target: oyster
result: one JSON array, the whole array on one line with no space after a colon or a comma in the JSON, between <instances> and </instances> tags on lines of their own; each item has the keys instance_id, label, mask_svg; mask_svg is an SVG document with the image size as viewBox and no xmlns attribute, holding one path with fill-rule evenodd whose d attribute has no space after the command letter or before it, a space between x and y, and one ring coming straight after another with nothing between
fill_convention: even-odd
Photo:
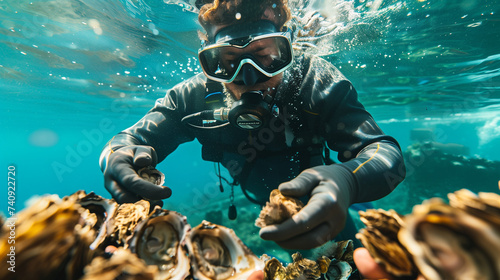
<instances>
[{"instance_id":1,"label":"oyster","mask_svg":"<svg viewBox=\"0 0 500 280\"><path fill-rule=\"evenodd\" d=\"M351 275L353 271L352 265L348 263L349 262L333 259L330 263L328 270L325 276L326 280L348 280Z\"/></svg>"},{"instance_id":2,"label":"oyster","mask_svg":"<svg viewBox=\"0 0 500 280\"><path fill-rule=\"evenodd\" d=\"M331 262L328 258L323 256L314 261L303 257L300 252L297 252L292 255L293 262L284 267L282 263L275 258L270 259L267 255L262 256L265 260L264 277L265 280L290 280L309 279L311 280L318 279L328 271Z\"/></svg>"},{"instance_id":3,"label":"oyster","mask_svg":"<svg viewBox=\"0 0 500 280\"><path fill-rule=\"evenodd\" d=\"M286 279L287 276L285 267L283 267L283 265L279 260L275 258L270 259L269 260L267 255L263 255L262 258L267 259L265 262L264 273L264 279L267 280L281 280Z\"/></svg>"},{"instance_id":4,"label":"oyster","mask_svg":"<svg viewBox=\"0 0 500 280\"><path fill-rule=\"evenodd\" d=\"M190 272L190 261L185 250L185 246L190 228L185 216L173 211L166 210L156 207L148 217L136 226L129 247L132 252L137 254L138 257L144 260L147 265L156 265L159 269L159 275L157 279L166 279L181 280L186 278Z\"/></svg>"},{"instance_id":5,"label":"oyster","mask_svg":"<svg viewBox=\"0 0 500 280\"><path fill-rule=\"evenodd\" d=\"M92 192L87 194L83 191L79 191L69 196L63 198L63 200L72 201L79 204L88 211L82 215L90 223L94 224L94 228L98 235L91 245L91 249L95 250L99 246L105 247L109 245L116 245L121 246L126 245L132 236L134 229L140 221L144 219L148 216L150 208L150 203L145 200L141 200L134 203L128 203L118 204L112 199L106 199Z\"/></svg>"},{"instance_id":6,"label":"oyster","mask_svg":"<svg viewBox=\"0 0 500 280\"><path fill-rule=\"evenodd\" d=\"M325 247L320 250L320 254L325 256L331 260L326 273L325 278L329 280L347 280L351 275L356 268L353 259L354 246L352 240L345 240L337 242L331 242Z\"/></svg>"},{"instance_id":7,"label":"oyster","mask_svg":"<svg viewBox=\"0 0 500 280\"><path fill-rule=\"evenodd\" d=\"M266 204L261 211L259 217L255 222L256 226L261 228L266 226L275 224L279 224L291 217L300 211L304 207L303 203L299 200L295 198L282 195L278 189L274 189L270 195L270 201L266 203Z\"/></svg>"},{"instance_id":8,"label":"oyster","mask_svg":"<svg viewBox=\"0 0 500 280\"><path fill-rule=\"evenodd\" d=\"M290 280L299 279L319 279L322 274L326 273L330 264L330 260L326 258L320 258L317 262L305 258L298 252L292 255L293 262L289 264L286 268L287 279L292 279Z\"/></svg>"},{"instance_id":9,"label":"oyster","mask_svg":"<svg viewBox=\"0 0 500 280\"><path fill-rule=\"evenodd\" d=\"M474 214L446 204L440 198L433 198L420 205L415 206L412 213L405 217L405 225L398 234L399 239L412 255L421 273L427 280L450 279L500 279L500 232L496 224L492 224L488 219L483 219L477 216L477 207L474 207ZM462 196L465 192L461 191L455 194L453 205L459 202L455 198ZM500 204L500 200L496 200L495 204Z\"/></svg>"},{"instance_id":10,"label":"oyster","mask_svg":"<svg viewBox=\"0 0 500 280\"><path fill-rule=\"evenodd\" d=\"M165 180L165 176L163 173L151 166L149 166L138 170L137 173L139 176L145 180L157 185L163 185Z\"/></svg>"},{"instance_id":11,"label":"oyster","mask_svg":"<svg viewBox=\"0 0 500 280\"><path fill-rule=\"evenodd\" d=\"M477 195L470 191L466 189L462 189L448 195L449 200L449 204L453 207L461 209L477 217L487 221L494 225L498 228L500 228L500 195L493 193L481 193L481 192Z\"/></svg>"},{"instance_id":12,"label":"oyster","mask_svg":"<svg viewBox=\"0 0 500 280\"><path fill-rule=\"evenodd\" d=\"M356 236L362 243L370 253L374 260L388 272L396 276L417 276L417 269L413 262L412 257L408 251L401 244L398 239L398 233L403 226L404 228L404 223L401 216L393 210L386 211L381 209L370 209L365 212L359 211L361 221L366 225L366 228L361 229Z\"/></svg>"},{"instance_id":13,"label":"oyster","mask_svg":"<svg viewBox=\"0 0 500 280\"><path fill-rule=\"evenodd\" d=\"M113 280L117 279L130 280L154 280L156 275L158 274L158 268L155 266L147 266L144 261L140 259L134 254L127 249L122 248L118 248L113 254L109 260L103 257L98 257L92 260L91 264L85 267L85 275L79 280Z\"/></svg>"},{"instance_id":14,"label":"oyster","mask_svg":"<svg viewBox=\"0 0 500 280\"><path fill-rule=\"evenodd\" d=\"M113 223L109 220L114 216L119 205L112 199L106 199L92 192L87 195L85 191L81 190L63 198L64 201L70 201L78 204L87 210L81 216L90 224L91 224L96 234L94 241L89 247L94 250L105 241L106 238L110 233L108 226Z\"/></svg>"},{"instance_id":15,"label":"oyster","mask_svg":"<svg viewBox=\"0 0 500 280\"><path fill-rule=\"evenodd\" d=\"M88 264L93 256L93 252L89 248L95 234L92 226L80 215L86 210L72 201L64 201L55 195L42 197L29 207L20 212L15 220L16 235L15 240L15 263L18 268L14 274L6 268L0 270L0 279L79 279L83 273L84 266ZM8 232L4 230L0 240L0 260L5 263L11 246L8 242Z\"/></svg>"},{"instance_id":16,"label":"oyster","mask_svg":"<svg viewBox=\"0 0 500 280\"><path fill-rule=\"evenodd\" d=\"M145 200L141 200L134 203L125 203L120 205L112 217L107 225L110 239L113 240L113 244L120 245L127 245L132 237L135 228L140 222L148 217L150 207L150 203Z\"/></svg>"},{"instance_id":17,"label":"oyster","mask_svg":"<svg viewBox=\"0 0 500 280\"><path fill-rule=\"evenodd\" d=\"M222 226L205 221L192 230L190 236L190 240L187 244L192 261L191 262L193 270L193 278L200 280L208 280L237 279L246 280L253 272L264 268L264 262L251 252L235 234L233 230Z\"/></svg>"}]
</instances>

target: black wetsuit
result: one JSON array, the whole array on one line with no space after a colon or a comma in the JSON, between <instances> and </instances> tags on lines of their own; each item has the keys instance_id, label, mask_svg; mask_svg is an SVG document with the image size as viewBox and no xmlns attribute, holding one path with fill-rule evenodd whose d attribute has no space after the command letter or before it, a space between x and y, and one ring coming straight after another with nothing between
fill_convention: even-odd
<instances>
[{"instance_id":1,"label":"black wetsuit","mask_svg":"<svg viewBox=\"0 0 500 280\"><path fill-rule=\"evenodd\" d=\"M351 171L356 182L355 187L352 191L353 202L371 201L385 196L401 182L405 176L403 160L399 146L395 139L384 134L370 115L358 101L356 92L352 85L333 65L318 57L301 54L295 57L294 66L284 72L283 82L278 89L274 99L279 115L272 118L266 126L256 131L249 132L230 125L222 128L202 130L181 124L181 119L187 115L206 109L207 79L202 73L177 85L168 91L164 98L157 100L155 105L139 122L115 136L102 152L101 165L103 169L110 147L115 150L128 145L148 145L154 147L160 162L182 143L198 139L203 146L203 159L222 163L252 199L261 204L268 200L269 192L281 183L292 179L305 169L311 167L329 163L324 160L325 146L338 152L338 158L344 167Z\"/></svg>"}]
</instances>

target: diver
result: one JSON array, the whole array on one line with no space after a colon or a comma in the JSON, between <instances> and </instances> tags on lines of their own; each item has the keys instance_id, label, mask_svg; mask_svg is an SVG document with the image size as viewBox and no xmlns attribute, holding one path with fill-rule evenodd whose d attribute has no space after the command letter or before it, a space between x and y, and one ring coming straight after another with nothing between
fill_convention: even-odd
<instances>
[{"instance_id":1,"label":"diver","mask_svg":"<svg viewBox=\"0 0 500 280\"><path fill-rule=\"evenodd\" d=\"M306 201L305 207L297 214L280 225L267 226L260 230L261 238L273 241L285 249L311 249L339 236L345 239L353 239L356 230L347 210L352 204L372 201L388 195L405 177L403 157L398 142L392 137L384 134L371 116L358 100L356 90L337 68L321 58L292 48L293 32L286 24L292 16L286 0L215 0L201 6L198 19L204 31L199 57L203 72L169 89L164 98L158 99L152 109L134 125L113 137L101 152L100 165L104 175L106 188L118 202L123 203L146 199L157 203L171 195L171 189L149 183L137 175L137 170L147 166L156 166L181 144L196 139L202 144L202 159L219 163L227 169L233 180L232 186L239 185L249 200L262 206L268 200L271 190L278 188L283 194L300 198ZM330 159L330 149L338 152L339 164ZM233 208L229 215L235 218L235 213Z\"/></svg>"}]
</instances>

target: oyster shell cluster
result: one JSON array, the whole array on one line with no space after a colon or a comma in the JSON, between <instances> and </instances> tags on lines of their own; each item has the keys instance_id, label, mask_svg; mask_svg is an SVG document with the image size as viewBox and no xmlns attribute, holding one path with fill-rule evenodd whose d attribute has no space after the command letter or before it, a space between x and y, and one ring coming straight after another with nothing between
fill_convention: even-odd
<instances>
[{"instance_id":1,"label":"oyster shell cluster","mask_svg":"<svg viewBox=\"0 0 500 280\"><path fill-rule=\"evenodd\" d=\"M414 278L419 274L428 280L455 279L479 279L492 280L500 279L500 195L493 193L481 193L477 195L465 189L448 194L449 205L439 198L432 198L414 207L412 213L405 216L401 216L393 211L375 210L359 213L367 228L360 231L357 236L377 262L394 276Z\"/></svg>"},{"instance_id":2,"label":"oyster shell cluster","mask_svg":"<svg viewBox=\"0 0 500 280\"><path fill-rule=\"evenodd\" d=\"M238 238L232 229L206 221L193 228L189 224L186 217L177 212L156 207L150 211L150 203L143 200L133 203L117 204L113 199L105 199L92 192L88 194L83 191L79 191L62 199L55 195L42 197L29 207L19 213L16 220L16 266L29 268L20 269L13 273L5 269L0 271L0 279L33 279L110 280L114 279L157 280L171 279L176 280L190 279L201 280L243 280L252 279L255 271L262 271L266 280L318 279L322 276L330 280L346 280L355 268L352 259L353 246L352 241L332 242L328 252L321 256L315 261L304 258L299 252L293 255L293 262L285 266L279 261L266 255L258 257ZM0 236L0 261L5 262L9 249L7 228L4 224ZM281 201L288 204L291 200L280 198Z\"/></svg>"},{"instance_id":3,"label":"oyster shell cluster","mask_svg":"<svg viewBox=\"0 0 500 280\"><path fill-rule=\"evenodd\" d=\"M55 195L43 197L26 209L19 213L16 220L16 266L23 268L13 273L6 269L0 270L0 279L118 279L167 279L182 280L187 278L223 280L230 279L247 279L250 274L257 270L264 270L264 261L257 257L235 234L231 229L205 221L193 229L188 223L186 217L176 212L155 207L151 212L149 202L142 200L135 203L127 203L119 205L113 200L105 199L93 193L87 194L83 191L79 191L62 199ZM2 228L0 239L0 260L4 262L9 250L7 230Z\"/></svg>"},{"instance_id":4,"label":"oyster shell cluster","mask_svg":"<svg viewBox=\"0 0 500 280\"><path fill-rule=\"evenodd\" d=\"M304 258L300 252L294 253L292 256L293 262L285 266L277 259L264 255L260 257L266 261L264 270L265 276L265 280L290 280L309 279L311 280L323 278L329 280L338 280L357 279L356 268L353 259L353 253L354 249L352 240L347 240L338 242L330 242L327 247L316 256L316 261L310 259ZM352 279L348 277L353 276Z\"/></svg>"}]
</instances>

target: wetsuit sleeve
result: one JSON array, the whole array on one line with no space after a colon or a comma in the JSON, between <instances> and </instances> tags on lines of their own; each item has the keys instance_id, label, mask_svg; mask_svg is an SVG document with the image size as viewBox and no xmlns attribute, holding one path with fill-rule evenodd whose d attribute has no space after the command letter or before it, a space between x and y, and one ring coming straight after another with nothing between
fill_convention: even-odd
<instances>
[{"instance_id":1,"label":"wetsuit sleeve","mask_svg":"<svg viewBox=\"0 0 500 280\"><path fill-rule=\"evenodd\" d=\"M338 152L338 159L343 163L339 165L348 170L350 185L351 203L356 203L376 200L389 194L405 177L405 169L403 157L398 142L392 137L384 134L372 117L358 100L358 95L351 83L345 79L341 73L331 65L331 77L321 77L314 82L317 95L313 97L315 106L314 111L321 112L318 125L321 134L325 139L329 148Z\"/></svg>"},{"instance_id":2,"label":"wetsuit sleeve","mask_svg":"<svg viewBox=\"0 0 500 280\"><path fill-rule=\"evenodd\" d=\"M166 96L157 100L154 107L140 120L135 124L127 129L119 133L109 141L101 152L100 161L101 170L105 169L107 158L111 151L115 151L125 146L138 145L145 145L153 147L157 154L159 163L166 158L165 157L171 153L182 143L194 140L194 136L190 132L181 122L182 117L186 115L186 111L193 110L192 106L186 101L195 92L200 90L204 84L199 82L199 78L195 77L167 91Z\"/></svg>"}]
</instances>

